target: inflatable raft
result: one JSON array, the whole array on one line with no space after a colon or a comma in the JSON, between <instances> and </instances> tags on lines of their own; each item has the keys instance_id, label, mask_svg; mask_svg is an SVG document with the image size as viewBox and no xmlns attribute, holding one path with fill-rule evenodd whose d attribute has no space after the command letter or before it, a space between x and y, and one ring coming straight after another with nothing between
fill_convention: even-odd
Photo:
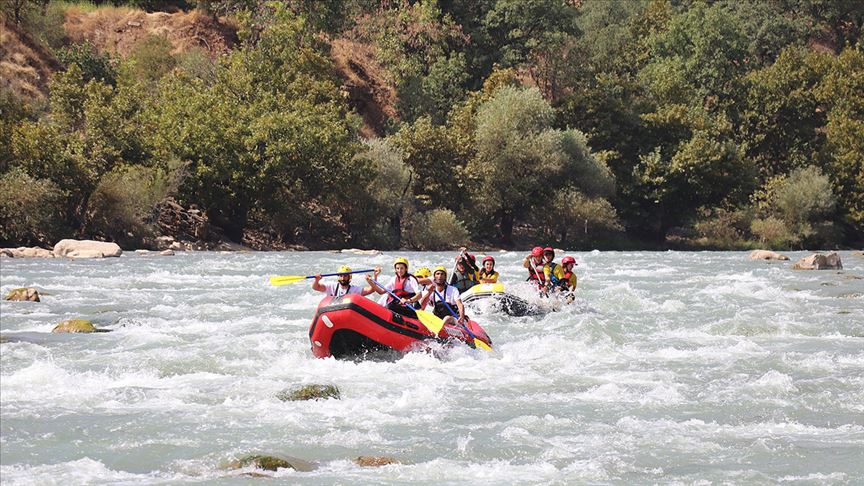
<instances>
[{"instance_id":1,"label":"inflatable raft","mask_svg":"<svg viewBox=\"0 0 864 486\"><path fill-rule=\"evenodd\" d=\"M463 343L475 348L474 339L463 326L451 326L445 325L437 335L429 331L419 320L396 313L367 298L354 294L337 297L325 297L319 305L309 331L313 354L317 357L324 358L332 356L337 359L354 359L361 358L371 353L394 352L398 355L413 351L426 349L430 343L439 342L447 344ZM491 346L491 341L483 328L475 322L469 320L466 326L476 338Z\"/></svg>"},{"instance_id":2,"label":"inflatable raft","mask_svg":"<svg viewBox=\"0 0 864 486\"><path fill-rule=\"evenodd\" d=\"M506 292L502 283L496 283L494 284L479 284L472 287L461 294L461 299L464 304L476 312L481 311L502 312L512 316L524 316L541 314L545 313L541 308L536 305L532 304L520 297Z\"/></svg>"}]
</instances>

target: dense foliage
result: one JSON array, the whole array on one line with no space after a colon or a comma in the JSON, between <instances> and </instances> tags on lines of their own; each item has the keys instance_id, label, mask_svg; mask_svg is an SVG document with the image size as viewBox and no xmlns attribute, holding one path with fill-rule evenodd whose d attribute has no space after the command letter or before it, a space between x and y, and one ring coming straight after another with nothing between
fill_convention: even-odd
<instances>
[{"instance_id":1,"label":"dense foliage","mask_svg":"<svg viewBox=\"0 0 864 486\"><path fill-rule=\"evenodd\" d=\"M31 32L66 68L52 77L47 103L28 103L4 91L0 101L0 244L52 244L59 236L80 235L110 239L128 246L152 244L159 202L170 196L186 207L200 208L229 238L240 242L251 232L264 232L280 243L322 248L349 246L444 248L468 242L524 246L534 241L585 248L665 247L744 248L759 245L800 248L860 245L864 237L864 3L852 0L679 1L661 0L616 0L569 2L547 0L264 2L237 0L170 2L108 2L148 9L197 8L209 15L229 15L241 36L241 44L224 56L193 50L178 53L167 37L146 36L124 57L111 56L87 43L72 44L46 26L59 7L50 2L20 0L3 4L5 20ZM334 65L330 43L337 38L368 47L389 86L397 100L379 138L364 141L359 135L362 122Z\"/></svg>"}]
</instances>

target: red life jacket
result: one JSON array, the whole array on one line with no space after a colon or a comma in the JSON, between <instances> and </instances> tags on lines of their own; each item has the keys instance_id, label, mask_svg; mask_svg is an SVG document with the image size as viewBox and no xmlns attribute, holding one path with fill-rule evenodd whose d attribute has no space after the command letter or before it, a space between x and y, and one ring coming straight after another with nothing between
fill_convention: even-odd
<instances>
[{"instance_id":1,"label":"red life jacket","mask_svg":"<svg viewBox=\"0 0 864 486\"><path fill-rule=\"evenodd\" d=\"M416 282L416 277L412 274L406 273L405 277L401 278L397 275L395 276L393 292L396 295L400 298L410 299L416 295L415 293L407 291L404 289L406 281L410 278L414 278ZM392 301L392 296L390 300Z\"/></svg>"},{"instance_id":2,"label":"red life jacket","mask_svg":"<svg viewBox=\"0 0 864 486\"><path fill-rule=\"evenodd\" d=\"M537 265L533 264L533 259L528 262L532 266L528 268L529 274L528 281L539 281L541 284L545 282L545 277L543 269L544 265L541 261L541 264Z\"/></svg>"}]
</instances>

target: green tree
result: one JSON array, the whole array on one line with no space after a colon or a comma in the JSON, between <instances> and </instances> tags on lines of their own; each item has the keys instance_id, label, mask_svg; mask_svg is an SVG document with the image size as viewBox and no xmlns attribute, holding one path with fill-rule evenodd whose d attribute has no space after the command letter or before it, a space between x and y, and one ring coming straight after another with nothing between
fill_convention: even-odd
<instances>
[{"instance_id":1,"label":"green tree","mask_svg":"<svg viewBox=\"0 0 864 486\"><path fill-rule=\"evenodd\" d=\"M828 110L828 121L825 127L826 143L818 157L823 161L823 166L834 184L840 205L848 223L859 235L864 234L864 82L860 73L864 72L864 53L859 49L847 48L835 59L822 81L816 89L816 94L819 100Z\"/></svg>"},{"instance_id":2,"label":"green tree","mask_svg":"<svg viewBox=\"0 0 864 486\"><path fill-rule=\"evenodd\" d=\"M67 230L63 213L65 194L50 180L33 178L20 168L16 168L0 176L0 243L7 245L53 245Z\"/></svg>"},{"instance_id":3,"label":"green tree","mask_svg":"<svg viewBox=\"0 0 864 486\"><path fill-rule=\"evenodd\" d=\"M532 210L546 205L557 197L559 190L571 184L584 190L600 193L607 192L612 186L610 173L591 153L585 144L585 136L574 131L563 132L552 128L553 111L537 89L522 90L508 87L500 89L492 98L481 106L477 115L476 144L476 157L469 162L468 171L474 180L471 187L475 209L481 221L497 223L500 236L505 242L511 242L514 222L525 218Z\"/></svg>"}]
</instances>

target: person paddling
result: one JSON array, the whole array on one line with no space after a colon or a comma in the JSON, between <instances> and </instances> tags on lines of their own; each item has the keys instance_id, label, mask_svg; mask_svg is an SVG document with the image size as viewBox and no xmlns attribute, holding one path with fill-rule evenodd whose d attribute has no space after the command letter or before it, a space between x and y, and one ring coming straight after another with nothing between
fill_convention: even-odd
<instances>
[{"instance_id":1,"label":"person paddling","mask_svg":"<svg viewBox=\"0 0 864 486\"><path fill-rule=\"evenodd\" d=\"M539 287L542 287L545 283L545 276L543 270L544 265L543 258L544 249L538 246L533 248L530 254L523 259L523 267L527 269L529 274L527 280L534 283Z\"/></svg>"},{"instance_id":2,"label":"person paddling","mask_svg":"<svg viewBox=\"0 0 864 486\"><path fill-rule=\"evenodd\" d=\"M464 292L478 283L477 275L471 265L471 263L464 254L461 254L455 258L456 263L454 272L450 280L450 285L454 286L460 293Z\"/></svg>"},{"instance_id":3,"label":"person paddling","mask_svg":"<svg viewBox=\"0 0 864 486\"><path fill-rule=\"evenodd\" d=\"M453 286L447 284L447 270L442 266L438 266L433 273L433 284L428 287L421 301L421 308L433 313L438 317L442 319L444 323L453 326L460 324L464 325L467 321L463 305L458 290ZM458 311L458 320L453 317L444 302L455 307ZM442 301L439 295L445 299Z\"/></svg>"},{"instance_id":4,"label":"person paddling","mask_svg":"<svg viewBox=\"0 0 864 486\"><path fill-rule=\"evenodd\" d=\"M560 265L554 262L555 255L554 248L548 247L543 250L543 273L545 282L544 287L548 291L556 281L563 279L563 271Z\"/></svg>"},{"instance_id":5,"label":"person paddling","mask_svg":"<svg viewBox=\"0 0 864 486\"><path fill-rule=\"evenodd\" d=\"M421 297L421 288L416 278L408 272L409 261L403 257L399 257L394 260L394 269L395 275L382 287L377 284L371 276L367 275L366 279L370 286L372 286L377 293L383 294L379 302L382 305L395 312L411 317L417 317L411 308L405 306L411 305L418 301ZM388 293L388 290L397 296L398 300Z\"/></svg>"},{"instance_id":6,"label":"person paddling","mask_svg":"<svg viewBox=\"0 0 864 486\"><path fill-rule=\"evenodd\" d=\"M571 292L575 291L577 284L577 277L573 269L576 265L575 260L572 256L566 256L561 260L562 276L555 284L562 292Z\"/></svg>"},{"instance_id":7,"label":"person paddling","mask_svg":"<svg viewBox=\"0 0 864 486\"><path fill-rule=\"evenodd\" d=\"M337 297L349 294L356 294L366 296L376 291L370 286L363 287L355 285L351 285L352 271L350 267L343 265L338 270L337 282L321 284L320 281L322 277L320 274L315 275L312 285L313 290L326 293L327 295ZM380 269L374 273L374 278L377 278Z\"/></svg>"},{"instance_id":8,"label":"person paddling","mask_svg":"<svg viewBox=\"0 0 864 486\"><path fill-rule=\"evenodd\" d=\"M494 257L486 255L482 260L482 267L478 274L478 279L481 283L492 284L496 283L499 276L499 273L494 269L495 265L495 261Z\"/></svg>"}]
</instances>

